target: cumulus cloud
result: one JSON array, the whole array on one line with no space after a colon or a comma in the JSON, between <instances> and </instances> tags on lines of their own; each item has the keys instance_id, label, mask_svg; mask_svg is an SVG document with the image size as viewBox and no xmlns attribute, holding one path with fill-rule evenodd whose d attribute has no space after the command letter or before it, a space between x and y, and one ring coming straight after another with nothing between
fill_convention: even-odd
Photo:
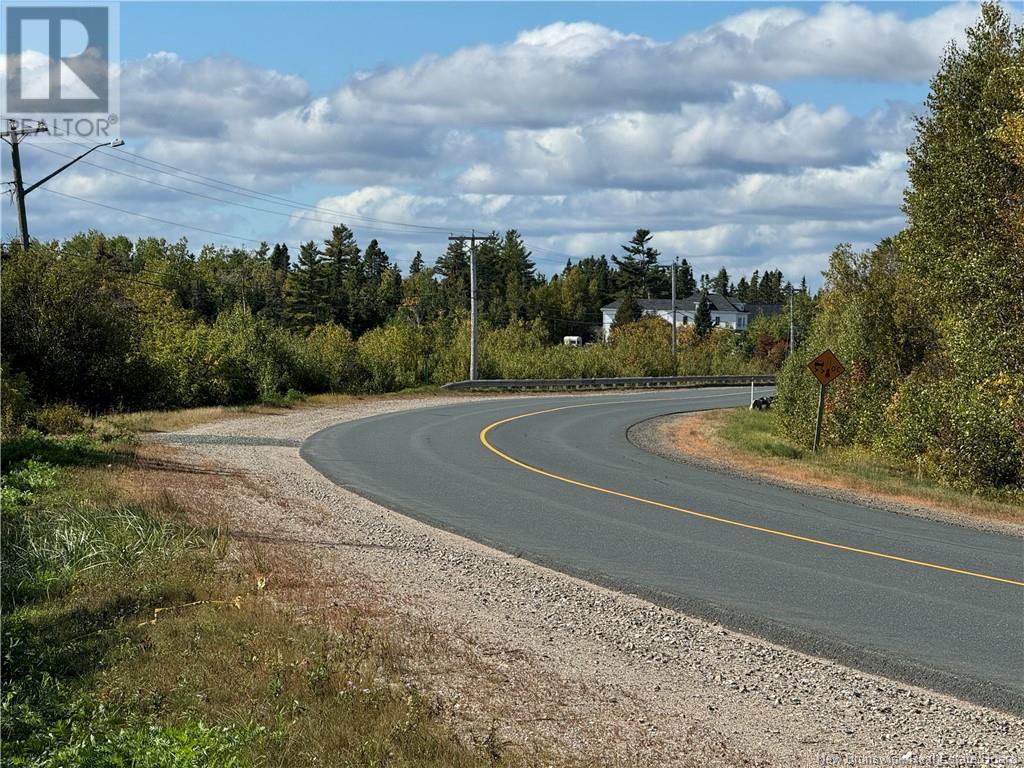
<instances>
[{"instance_id":1,"label":"cumulus cloud","mask_svg":"<svg viewBox=\"0 0 1024 768\"><path fill-rule=\"evenodd\" d=\"M175 53L157 52L139 60L125 63L120 72L124 130L146 135L196 136L211 138L223 138L231 124L297 107L305 103L309 97L309 88L301 78L254 66L232 58L205 58L193 61L182 60Z\"/></svg>"},{"instance_id":2,"label":"cumulus cloud","mask_svg":"<svg viewBox=\"0 0 1024 768\"><path fill-rule=\"evenodd\" d=\"M818 265L837 240L866 244L900 227L899 205L905 178L904 149L913 136L911 105L886 102L864 115L842 104L822 106L787 102L782 85L803 78L883 83L923 82L934 73L943 47L975 20L976 5L947 5L919 19L845 3L815 9L758 7L674 40L659 40L591 23L558 23L521 31L506 43L472 46L444 56L426 56L412 65L359 73L329 92L315 94L303 78L230 58L186 60L165 51L122 65L122 132L134 149L153 159L258 190L309 201L330 212L306 212L201 186L96 154L96 164L216 198L211 201L83 165L61 176L54 189L157 216L257 239L299 240L326 237L333 217L353 225L362 241L377 235L398 258L443 251L446 233L397 227L389 222L413 222L460 230L517 227L537 246L536 259L549 274L570 254L613 253L637 226L651 228L664 253L690 254L701 269L753 269L768 263ZM66 227L127 224L117 213L77 208L33 195L33 214ZM37 178L57 159L25 152L27 176ZM277 211L270 216L217 203L227 199ZM173 228L141 221L137 230L173 236Z\"/></svg>"},{"instance_id":3,"label":"cumulus cloud","mask_svg":"<svg viewBox=\"0 0 1024 768\"><path fill-rule=\"evenodd\" d=\"M942 50L950 40L962 38L964 28L976 18L976 6L965 4L948 5L923 18L906 20L891 12L876 12L851 4L826 4L812 14L790 8L767 8L747 12L675 41L661 42L637 35L628 35L591 23L558 23L521 33L508 45L466 48L444 57L427 57L413 65L363 73L333 94L339 111L368 119L437 124L454 123L536 127L556 124L606 110L657 112L677 110L681 103L704 103L728 100L734 81L778 82L795 78L832 78L887 81L924 81L932 74Z\"/></svg>"}]
</instances>

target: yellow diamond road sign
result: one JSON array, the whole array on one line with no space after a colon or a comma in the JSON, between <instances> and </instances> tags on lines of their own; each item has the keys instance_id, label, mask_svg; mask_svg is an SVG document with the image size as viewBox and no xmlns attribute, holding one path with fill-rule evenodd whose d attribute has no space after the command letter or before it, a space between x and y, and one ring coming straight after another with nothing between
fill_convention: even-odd
<instances>
[{"instance_id":1,"label":"yellow diamond road sign","mask_svg":"<svg viewBox=\"0 0 1024 768\"><path fill-rule=\"evenodd\" d=\"M845 368L831 350L825 350L808 364L811 371L823 386L827 385L844 373Z\"/></svg>"}]
</instances>

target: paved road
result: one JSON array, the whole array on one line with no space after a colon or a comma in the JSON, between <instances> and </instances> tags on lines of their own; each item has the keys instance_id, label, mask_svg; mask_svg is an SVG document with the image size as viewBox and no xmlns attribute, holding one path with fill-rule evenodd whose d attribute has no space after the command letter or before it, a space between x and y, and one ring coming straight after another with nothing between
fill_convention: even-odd
<instances>
[{"instance_id":1,"label":"paved road","mask_svg":"<svg viewBox=\"0 0 1024 768\"><path fill-rule=\"evenodd\" d=\"M393 509L534 561L823 656L1011 711L1024 714L1024 546L1019 540L843 503L681 465L640 450L626 439L628 426L662 414L743 404L749 393L725 388L585 397L538 397L476 401L378 416L331 427L307 439L301 455L331 480Z\"/></svg>"}]
</instances>

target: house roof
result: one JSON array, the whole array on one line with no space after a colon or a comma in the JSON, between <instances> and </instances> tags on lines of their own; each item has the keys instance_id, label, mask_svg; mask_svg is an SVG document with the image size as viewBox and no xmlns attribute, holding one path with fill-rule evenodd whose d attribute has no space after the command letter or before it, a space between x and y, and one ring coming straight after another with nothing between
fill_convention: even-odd
<instances>
[{"instance_id":1,"label":"house roof","mask_svg":"<svg viewBox=\"0 0 1024 768\"><path fill-rule=\"evenodd\" d=\"M774 316L783 313L783 305L779 304L757 304L749 303L743 305L745 311L749 313L751 317L759 315Z\"/></svg>"},{"instance_id":2,"label":"house roof","mask_svg":"<svg viewBox=\"0 0 1024 768\"><path fill-rule=\"evenodd\" d=\"M713 310L721 312L735 312L749 311L743 309L744 305L719 294L707 294L708 301ZM669 311L672 307L671 299L638 299L637 301L643 311ZM677 297L676 305L677 311L695 311L701 300L702 293L695 293L687 297ZM621 300L616 300L602 308L602 311L610 311L617 310L621 304Z\"/></svg>"}]
</instances>

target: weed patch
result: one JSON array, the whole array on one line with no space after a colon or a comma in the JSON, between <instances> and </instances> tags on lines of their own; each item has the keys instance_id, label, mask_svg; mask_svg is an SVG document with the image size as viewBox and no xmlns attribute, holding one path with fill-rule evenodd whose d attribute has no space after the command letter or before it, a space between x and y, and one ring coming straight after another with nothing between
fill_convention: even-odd
<instances>
[{"instance_id":1,"label":"weed patch","mask_svg":"<svg viewBox=\"0 0 1024 768\"><path fill-rule=\"evenodd\" d=\"M336 633L309 628L273 605L254 574L228 567L222 556L230 545L218 532L189 525L190 512L165 493L152 498L128 498L115 483L131 465L110 460L126 447L78 437L60 440L24 431L5 464L2 479L3 615L0 621L4 676L2 731L5 765L34 767L120 765L148 768L339 765L442 766L504 765L510 760L458 739L444 726L433 707L403 675L397 653L354 614Z\"/></svg>"}]
</instances>

